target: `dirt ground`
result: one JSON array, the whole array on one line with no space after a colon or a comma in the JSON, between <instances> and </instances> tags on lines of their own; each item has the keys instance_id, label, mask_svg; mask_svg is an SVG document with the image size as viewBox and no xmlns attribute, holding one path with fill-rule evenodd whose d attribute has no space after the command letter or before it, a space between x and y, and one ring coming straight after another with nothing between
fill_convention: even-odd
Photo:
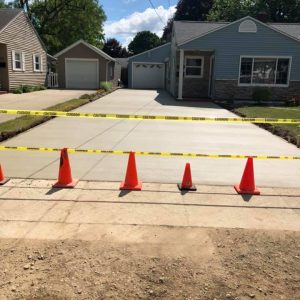
<instances>
[{"instance_id":1,"label":"dirt ground","mask_svg":"<svg viewBox=\"0 0 300 300\"><path fill-rule=\"evenodd\" d=\"M214 300L227 299L300 299L300 232L260 231L240 229L217 229L168 227L167 234L177 237L172 244L168 236L161 236L160 243L116 243L112 239L111 243L101 241L48 240L0 239L0 258L1 262L0 277L0 299L185 299L189 300L204 299ZM197 241L186 245L183 240L194 231L203 236L203 243L201 248Z\"/></svg>"}]
</instances>

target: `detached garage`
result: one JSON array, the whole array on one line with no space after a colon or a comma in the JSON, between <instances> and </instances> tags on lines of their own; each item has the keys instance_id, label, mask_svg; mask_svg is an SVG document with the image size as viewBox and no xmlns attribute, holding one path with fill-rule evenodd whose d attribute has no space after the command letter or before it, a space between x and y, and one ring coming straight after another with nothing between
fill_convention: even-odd
<instances>
[{"instance_id":1,"label":"detached garage","mask_svg":"<svg viewBox=\"0 0 300 300\"><path fill-rule=\"evenodd\" d=\"M80 40L55 55L57 59L57 64L58 82L60 88L75 89L100 89L100 82L105 81L110 81L116 84L121 75L121 65L116 60L97 48L82 40Z\"/></svg>"},{"instance_id":2,"label":"detached garage","mask_svg":"<svg viewBox=\"0 0 300 300\"><path fill-rule=\"evenodd\" d=\"M168 77L169 67L168 69L169 63L168 58L170 54L170 43L166 44L158 47L134 56L129 58L128 69L129 87L135 89L164 89L169 83L169 75Z\"/></svg>"}]
</instances>

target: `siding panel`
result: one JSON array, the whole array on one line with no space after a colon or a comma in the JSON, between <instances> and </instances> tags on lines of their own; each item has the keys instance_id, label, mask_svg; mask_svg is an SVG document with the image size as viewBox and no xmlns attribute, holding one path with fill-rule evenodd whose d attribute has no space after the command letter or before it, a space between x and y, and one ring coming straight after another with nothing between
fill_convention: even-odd
<instances>
[{"instance_id":1,"label":"siding panel","mask_svg":"<svg viewBox=\"0 0 300 300\"><path fill-rule=\"evenodd\" d=\"M36 33L24 13L22 13L0 33L0 43L7 44L7 62L9 78L9 91L21 85L44 85L46 81L47 65L47 55ZM13 71L12 64L12 50L26 53L25 54L25 71ZM33 65L33 54L41 55L42 59L42 72L34 72Z\"/></svg>"},{"instance_id":2,"label":"siding panel","mask_svg":"<svg viewBox=\"0 0 300 300\"><path fill-rule=\"evenodd\" d=\"M238 33L240 22L238 22L218 31L189 42L179 48L184 49L215 50L216 59L215 62L215 78L222 80L237 80L239 75L239 69L240 55L267 56L292 56L291 80L300 80L300 41L298 42L261 24L256 22L258 31L255 33Z\"/></svg>"}]
</instances>

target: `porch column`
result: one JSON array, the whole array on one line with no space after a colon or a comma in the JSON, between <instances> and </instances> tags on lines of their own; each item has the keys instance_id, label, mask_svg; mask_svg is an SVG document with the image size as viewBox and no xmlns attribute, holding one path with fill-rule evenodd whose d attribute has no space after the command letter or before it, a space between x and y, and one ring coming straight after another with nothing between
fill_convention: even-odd
<instances>
[{"instance_id":1,"label":"porch column","mask_svg":"<svg viewBox=\"0 0 300 300\"><path fill-rule=\"evenodd\" d=\"M184 65L184 50L182 49L180 49L180 54L179 71L179 76L178 93L178 99L181 100L182 100L183 83L183 79Z\"/></svg>"}]
</instances>

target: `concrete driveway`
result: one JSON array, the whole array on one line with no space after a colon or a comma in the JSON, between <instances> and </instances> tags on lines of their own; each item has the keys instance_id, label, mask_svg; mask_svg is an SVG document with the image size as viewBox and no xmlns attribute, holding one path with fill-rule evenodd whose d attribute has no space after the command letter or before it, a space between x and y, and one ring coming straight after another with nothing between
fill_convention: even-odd
<instances>
[{"instance_id":1,"label":"concrete driveway","mask_svg":"<svg viewBox=\"0 0 300 300\"><path fill-rule=\"evenodd\" d=\"M161 121L141 121L57 118L3 143L10 146L57 147L66 147L82 149L103 149L149 151L188 152L226 154L266 155L300 155L300 150L278 137L252 124L210 123L171 122ZM101 112L141 114L219 117L232 117L232 113L213 104L192 102L183 103L176 101L165 92L137 90L119 90L99 100L78 109L82 112ZM52 179L57 178L59 153L14 152L0 152L0 160L8 177ZM87 180L112 181L121 181L124 177L127 160L127 156L72 154L71 159L73 174L76 178ZM246 160L220 159L190 159L194 180L201 188L201 184L232 185L240 181ZM257 186L280 187L300 187L300 166L298 161L269 161L255 161L256 180ZM146 182L175 183L181 180L187 158L161 157L137 157L137 164L140 179Z\"/></svg>"},{"instance_id":2,"label":"concrete driveway","mask_svg":"<svg viewBox=\"0 0 300 300\"><path fill-rule=\"evenodd\" d=\"M12 94L12 93L0 95L0 109L22 109L26 110L30 109L35 110L40 110L72 99L77 98L84 94L89 94L95 92L90 90L61 90L50 89L46 90L29 93L19 94ZM18 116L10 115L0 115L0 123L9 120L16 118Z\"/></svg>"}]
</instances>

